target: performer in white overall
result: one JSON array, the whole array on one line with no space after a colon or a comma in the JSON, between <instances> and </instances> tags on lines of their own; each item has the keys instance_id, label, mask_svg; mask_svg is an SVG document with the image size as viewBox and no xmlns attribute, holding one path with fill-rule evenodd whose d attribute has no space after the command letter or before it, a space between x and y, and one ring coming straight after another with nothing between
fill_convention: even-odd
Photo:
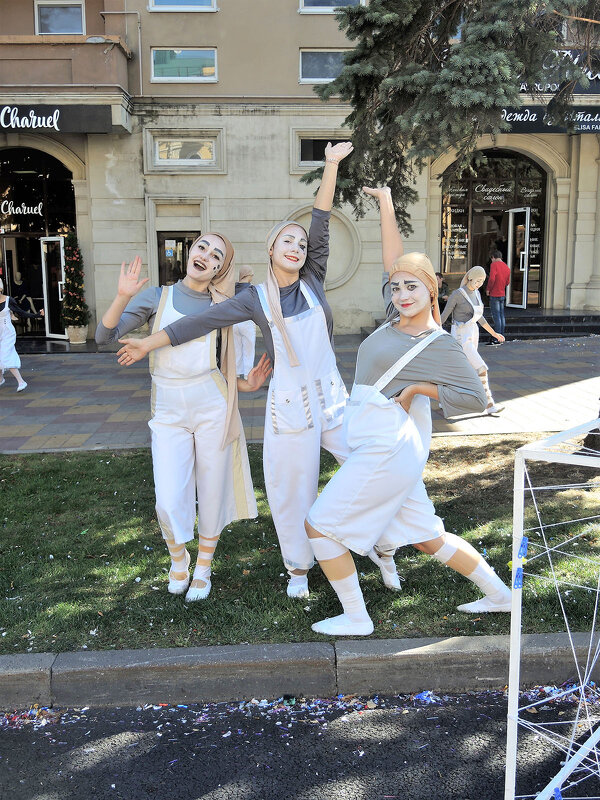
<instances>
[{"instance_id":1,"label":"performer in white overall","mask_svg":"<svg viewBox=\"0 0 600 800\"><path fill-rule=\"evenodd\" d=\"M309 234L295 222L287 220L272 228L267 240L269 260L267 282L258 287L250 286L228 301L201 314L170 325L162 332L141 341L128 341L119 354L121 363L135 363L154 349L168 344L179 345L211 330L251 319L261 328L267 353L273 362L273 373L269 389L265 420L263 460L267 494L285 565L290 575L287 592L290 597L308 597L307 574L315 560L302 523L317 495L321 445L341 461L345 456L341 423L347 392L337 368L332 343L333 320L324 292L328 253L328 223L334 195L338 163L353 150L350 142L333 145L328 144L322 182L316 195Z\"/></svg>"},{"instance_id":2,"label":"performer in white overall","mask_svg":"<svg viewBox=\"0 0 600 800\"><path fill-rule=\"evenodd\" d=\"M255 357L256 325L251 319L233 326L235 350L236 352L236 365L237 375L246 379L254 364ZM236 292L240 289L244 288L251 284L254 277L254 272L250 266L241 266L238 271L238 281L236 285Z\"/></svg>"},{"instance_id":3,"label":"performer in white overall","mask_svg":"<svg viewBox=\"0 0 600 800\"><path fill-rule=\"evenodd\" d=\"M185 593L188 602L207 598L211 588L211 562L222 529L233 520L256 517L257 513L244 436L237 406L235 356L230 328L194 340L179 348L164 347L153 354L150 365L152 377L152 448L157 515L171 558L168 591L174 594ZM138 281L142 260L136 259L126 271L123 263L117 297L102 319L96 338L99 343L113 341L149 319L154 333L183 318L195 307L208 307L233 294L233 247L222 234L203 234L190 248L186 278L176 285L144 291L125 311L124 306L146 281ZM237 389L251 391L262 385L270 370L265 356L246 381L237 379ZM193 539L196 514L198 519L198 556L191 585L189 575L190 556L184 544Z\"/></svg>"},{"instance_id":4,"label":"performer in white overall","mask_svg":"<svg viewBox=\"0 0 600 800\"><path fill-rule=\"evenodd\" d=\"M306 528L315 556L343 605L343 614L314 624L313 631L331 635L369 635L374 627L367 613L350 550L365 556L374 547L390 555L398 545L412 544L469 578L486 594L481 600L458 607L467 612L510 611L510 591L476 550L458 536L445 532L422 483L422 472L428 457L431 434L430 397L439 401L445 415L484 408L485 396L480 382L458 344L440 328L436 276L429 259L423 253L411 253L387 262L394 252L402 252L401 238L395 224L391 197L388 189L368 190L381 204L384 265L389 274L396 315L362 343L358 353L354 388L344 414L344 433L350 454L313 505L306 520Z\"/></svg>"},{"instance_id":5,"label":"performer in white overall","mask_svg":"<svg viewBox=\"0 0 600 800\"><path fill-rule=\"evenodd\" d=\"M11 312L23 318L43 318L43 311L34 314L23 310L10 296L4 294L4 287L3 282L0 278L0 386L6 383L4 372L8 369L17 381L17 393L22 391L29 385L24 380L19 370L21 366L21 361L15 347L16 341L16 332L11 317Z\"/></svg>"},{"instance_id":6,"label":"performer in white overall","mask_svg":"<svg viewBox=\"0 0 600 800\"><path fill-rule=\"evenodd\" d=\"M441 317L441 325L452 314L451 334L461 345L469 361L477 372L483 385L488 402L483 414L492 414L501 412L504 407L495 403L489 386L488 375L488 366L478 352L479 336L479 326L483 327L487 332L501 343L505 341L504 336L496 332L483 317L484 307L479 290L486 278L485 270L480 266L474 266L463 277L460 288L454 291L450 296Z\"/></svg>"}]
</instances>

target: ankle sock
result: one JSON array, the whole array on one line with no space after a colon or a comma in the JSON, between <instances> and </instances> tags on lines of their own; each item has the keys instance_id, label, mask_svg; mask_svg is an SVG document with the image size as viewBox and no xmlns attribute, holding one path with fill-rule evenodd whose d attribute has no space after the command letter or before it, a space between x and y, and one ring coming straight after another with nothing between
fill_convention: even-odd
<instances>
[{"instance_id":1,"label":"ankle sock","mask_svg":"<svg viewBox=\"0 0 600 800\"><path fill-rule=\"evenodd\" d=\"M344 609L344 614L351 622L363 622L370 619L367 611L362 592L360 588L358 576L356 571L347 577L339 580L330 581L331 585Z\"/></svg>"}]
</instances>

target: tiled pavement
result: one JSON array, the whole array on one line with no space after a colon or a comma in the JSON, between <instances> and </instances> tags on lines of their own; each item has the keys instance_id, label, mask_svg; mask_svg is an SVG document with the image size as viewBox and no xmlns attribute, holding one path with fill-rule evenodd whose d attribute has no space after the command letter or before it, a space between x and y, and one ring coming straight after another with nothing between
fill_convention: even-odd
<instances>
[{"instance_id":1,"label":"tiled pavement","mask_svg":"<svg viewBox=\"0 0 600 800\"><path fill-rule=\"evenodd\" d=\"M15 381L10 374L0 392L0 452L15 452L138 447L149 445L149 379L147 362L128 368L118 367L113 353L86 353L23 355L23 374L29 385L25 391L17 394ZM436 411L434 415L434 434L473 434L559 431L598 417L600 389L600 335L583 338L510 342L498 347L481 346L480 351L490 367L491 386L496 400L505 404L505 410L496 417L472 416L448 422ZM262 441L266 391L263 387L257 394L240 394L240 406L248 441ZM339 366L349 388L352 383L359 336L338 336L335 340Z\"/></svg>"}]
</instances>

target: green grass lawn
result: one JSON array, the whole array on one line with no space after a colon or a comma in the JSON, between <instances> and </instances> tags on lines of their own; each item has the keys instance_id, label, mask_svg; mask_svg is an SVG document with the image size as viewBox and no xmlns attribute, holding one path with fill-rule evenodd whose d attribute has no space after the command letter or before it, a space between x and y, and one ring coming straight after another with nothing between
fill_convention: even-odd
<instances>
[{"instance_id":1,"label":"green grass lawn","mask_svg":"<svg viewBox=\"0 0 600 800\"><path fill-rule=\"evenodd\" d=\"M230 525L223 533L214 564L213 590L208 600L190 605L165 591L169 561L153 511L153 483L149 451L99 452L0 456L0 653L178 646L323 640L310 630L310 623L340 611L336 598L317 566L311 573L311 599L293 602L285 594L286 578L265 496L259 445L249 447L260 517ZM507 582L510 578L513 460L515 448L539 436L436 437L425 477L430 495L448 530L462 535L478 548ZM383 587L378 570L367 558L356 558L366 600L379 638L496 634L509 632L509 614L470 617L454 610L457 604L477 598L478 592L471 583L409 546L397 552L398 571L405 577L403 593L395 594ZM541 576L526 581L523 626L525 632L545 632L565 629L555 591L543 577L547 570L541 559L529 568ZM598 513L598 491L572 489L551 493L544 505L547 522L586 517ZM534 480L554 483L588 481L593 470L543 464L534 471ZM575 586L564 599L574 614L574 630L590 628L594 595ZM568 558L557 562L557 569L576 584L596 584L598 567L594 560ZM598 549L600 527L594 522L582 522L568 527L569 533L582 533L577 548L593 555ZM322 484L336 469L333 459L323 456ZM558 538L564 526L550 530Z\"/></svg>"}]
</instances>

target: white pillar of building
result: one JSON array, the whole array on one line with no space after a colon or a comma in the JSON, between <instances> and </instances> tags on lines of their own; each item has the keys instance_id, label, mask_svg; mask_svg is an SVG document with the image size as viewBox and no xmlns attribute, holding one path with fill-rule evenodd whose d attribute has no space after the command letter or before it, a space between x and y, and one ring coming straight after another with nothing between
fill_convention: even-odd
<instances>
[{"instance_id":1,"label":"white pillar of building","mask_svg":"<svg viewBox=\"0 0 600 800\"><path fill-rule=\"evenodd\" d=\"M596 137L586 134L580 134L577 138L579 142L576 177L577 183L574 194L573 247L567 286L566 306L572 310L583 310L588 301L588 284L594 271L594 265L596 260L597 228L598 177L598 143Z\"/></svg>"}]
</instances>

